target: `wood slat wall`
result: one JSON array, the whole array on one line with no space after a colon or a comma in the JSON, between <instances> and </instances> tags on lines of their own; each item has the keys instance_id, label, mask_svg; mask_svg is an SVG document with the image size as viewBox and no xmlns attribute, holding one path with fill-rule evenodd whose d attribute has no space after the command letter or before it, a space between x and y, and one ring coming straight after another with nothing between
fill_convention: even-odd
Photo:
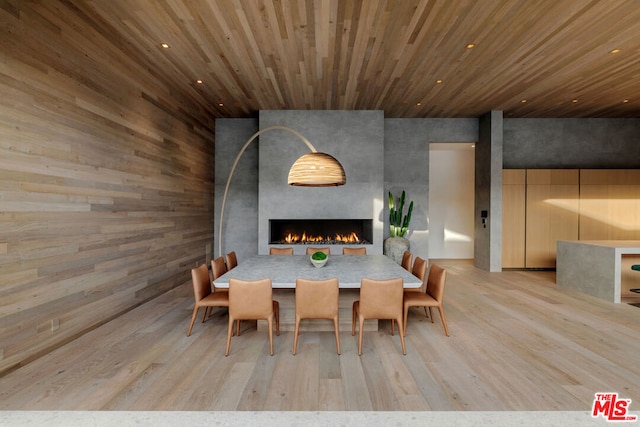
<instances>
[{"instance_id":1,"label":"wood slat wall","mask_svg":"<svg viewBox=\"0 0 640 427\"><path fill-rule=\"evenodd\" d=\"M213 184L214 124L203 108L166 89L172 86L142 60L142 55L115 34L93 30L98 24L76 10L73 4L52 2L1 2L0 14L0 375L58 346L157 295L190 279L189 269L208 260L213 236Z\"/></svg>"}]
</instances>

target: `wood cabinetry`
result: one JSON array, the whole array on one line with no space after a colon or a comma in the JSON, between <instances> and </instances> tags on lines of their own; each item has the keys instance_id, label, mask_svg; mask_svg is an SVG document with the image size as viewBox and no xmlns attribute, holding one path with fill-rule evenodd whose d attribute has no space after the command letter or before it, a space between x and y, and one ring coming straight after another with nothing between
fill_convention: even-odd
<instances>
[{"instance_id":1,"label":"wood cabinetry","mask_svg":"<svg viewBox=\"0 0 640 427\"><path fill-rule=\"evenodd\" d=\"M580 170L580 240L640 240L640 170L597 170Z\"/></svg>"},{"instance_id":2,"label":"wood cabinetry","mask_svg":"<svg viewBox=\"0 0 640 427\"><path fill-rule=\"evenodd\" d=\"M640 170L568 169L508 169L503 171L503 231L502 244L503 268L554 268L556 261L557 240L640 240Z\"/></svg>"},{"instance_id":3,"label":"wood cabinetry","mask_svg":"<svg viewBox=\"0 0 640 427\"><path fill-rule=\"evenodd\" d=\"M525 198L526 170L509 169L503 171L502 214L503 221L502 232L502 264L503 268L523 268L525 264Z\"/></svg>"},{"instance_id":4,"label":"wood cabinetry","mask_svg":"<svg viewBox=\"0 0 640 427\"><path fill-rule=\"evenodd\" d=\"M579 233L579 170L574 170L538 169L534 170L527 170L526 193L526 205L525 268L555 268L557 240L577 240Z\"/></svg>"}]
</instances>

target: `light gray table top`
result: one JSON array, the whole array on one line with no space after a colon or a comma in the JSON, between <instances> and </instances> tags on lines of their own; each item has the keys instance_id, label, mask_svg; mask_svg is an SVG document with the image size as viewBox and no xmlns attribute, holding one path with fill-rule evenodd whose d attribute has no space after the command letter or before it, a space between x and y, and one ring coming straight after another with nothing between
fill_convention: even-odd
<instances>
[{"instance_id":1,"label":"light gray table top","mask_svg":"<svg viewBox=\"0 0 640 427\"><path fill-rule=\"evenodd\" d=\"M273 288L295 288L295 282L297 277L316 280L338 277L340 288L360 288L361 278L388 279L402 277L405 288L416 288L421 286L421 280L407 271L385 255L330 255L325 267L317 268L312 265L307 255L282 256L258 255L243 261L239 260L238 266L216 279L214 285L220 288L228 288L230 278L236 278L244 280L271 279Z\"/></svg>"}]
</instances>

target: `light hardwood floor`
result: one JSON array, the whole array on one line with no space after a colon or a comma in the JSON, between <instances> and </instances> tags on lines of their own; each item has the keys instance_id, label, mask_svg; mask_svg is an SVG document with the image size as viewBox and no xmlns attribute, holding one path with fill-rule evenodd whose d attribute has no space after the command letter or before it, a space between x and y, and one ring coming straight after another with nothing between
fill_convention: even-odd
<instances>
[{"instance_id":1,"label":"light hardwood floor","mask_svg":"<svg viewBox=\"0 0 640 427\"><path fill-rule=\"evenodd\" d=\"M182 285L35 361L0 378L0 409L7 410L318 410L394 411L399 410L546 410L590 411L595 392L618 392L620 396L640 403L640 309L626 304L614 304L554 287L555 273L512 271L492 274L475 268L468 261L435 261L449 271L444 303L451 336L446 338L436 310L433 325L420 309L411 309L407 333L407 355L402 357L398 336L389 335L389 322L383 322L379 331L365 332L362 357L357 356L357 343L348 330L341 330L342 355L336 355L333 332L304 332L300 337L297 356L291 354L293 333L288 331L275 338L275 356L269 356L267 334L245 321L242 335L232 339L231 354L225 358L226 312L219 308L206 323L196 323L191 337L185 337L193 304L190 282Z\"/></svg>"}]
</instances>

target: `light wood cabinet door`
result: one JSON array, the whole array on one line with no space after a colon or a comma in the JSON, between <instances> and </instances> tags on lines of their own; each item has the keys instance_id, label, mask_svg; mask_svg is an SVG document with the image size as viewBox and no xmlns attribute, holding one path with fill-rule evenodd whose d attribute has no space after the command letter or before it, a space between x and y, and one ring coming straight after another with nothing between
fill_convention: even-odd
<instances>
[{"instance_id":1,"label":"light wood cabinet door","mask_svg":"<svg viewBox=\"0 0 640 427\"><path fill-rule=\"evenodd\" d=\"M598 170L582 169L580 173L580 240L640 240L640 170Z\"/></svg>"},{"instance_id":2,"label":"light wood cabinet door","mask_svg":"<svg viewBox=\"0 0 640 427\"><path fill-rule=\"evenodd\" d=\"M579 222L579 170L572 170L540 169L536 170L527 170L526 201L525 268L556 268L556 248L558 240L578 240Z\"/></svg>"},{"instance_id":3,"label":"light wood cabinet door","mask_svg":"<svg viewBox=\"0 0 640 427\"><path fill-rule=\"evenodd\" d=\"M502 268L525 268L525 196L526 170L522 169L508 169L503 170L502 213Z\"/></svg>"}]
</instances>

